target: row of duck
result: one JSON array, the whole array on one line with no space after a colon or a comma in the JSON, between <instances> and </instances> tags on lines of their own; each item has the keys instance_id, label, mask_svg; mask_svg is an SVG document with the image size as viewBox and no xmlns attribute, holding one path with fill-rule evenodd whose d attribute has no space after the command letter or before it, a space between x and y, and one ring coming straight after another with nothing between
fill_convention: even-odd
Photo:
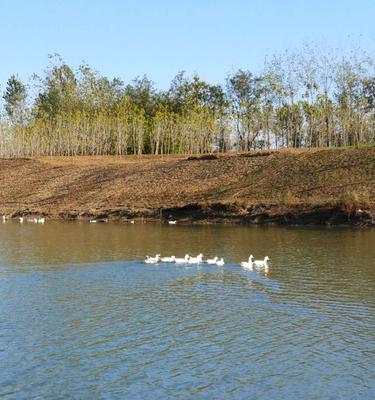
<instances>
[{"instance_id":1,"label":"row of duck","mask_svg":"<svg viewBox=\"0 0 375 400\"><path fill-rule=\"evenodd\" d=\"M217 265L221 266L225 264L224 259L216 256L211 259L204 259L203 254L201 253L194 257L193 257L188 254L181 258L173 256L169 256L163 257L159 254L157 254L153 257L147 255L144 261L147 264L169 263L184 264L199 264L204 263L212 265ZM251 270L264 268L263 269L267 272L269 268L269 257L265 256L263 260L255 260L253 255L250 255L247 261L240 262L240 264L243 268Z\"/></svg>"},{"instance_id":2,"label":"row of duck","mask_svg":"<svg viewBox=\"0 0 375 400\"><path fill-rule=\"evenodd\" d=\"M41 217L35 218L37 217L29 218L25 219L27 218L20 216L22 217L18 217L18 222L22 224L23 223L26 221L29 222L35 223L44 224L45 220L45 217ZM3 223L7 222L8 218L6 215L2 215L2 221Z\"/></svg>"}]
</instances>

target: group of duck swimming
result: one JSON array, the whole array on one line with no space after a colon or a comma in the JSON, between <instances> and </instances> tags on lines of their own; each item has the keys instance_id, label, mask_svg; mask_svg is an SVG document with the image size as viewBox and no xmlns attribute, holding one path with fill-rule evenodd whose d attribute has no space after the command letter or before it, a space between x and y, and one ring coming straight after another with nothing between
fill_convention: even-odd
<instances>
[{"instance_id":1,"label":"group of duck swimming","mask_svg":"<svg viewBox=\"0 0 375 400\"><path fill-rule=\"evenodd\" d=\"M264 269L266 273L267 271L268 273L269 267L268 261L270 260L268 256L267 256L262 260L254 260L254 256L250 255L248 259L248 261L244 261L239 264L244 268L252 271L255 269Z\"/></svg>"},{"instance_id":2,"label":"group of duck swimming","mask_svg":"<svg viewBox=\"0 0 375 400\"><path fill-rule=\"evenodd\" d=\"M194 257L187 254L183 258L179 258L174 256L162 257L158 254L154 257L146 256L145 263L148 264L155 264L160 262L184 264L198 264L205 263L209 264L224 265L224 259L216 257L216 256L212 259L203 260L203 254L201 253Z\"/></svg>"},{"instance_id":3,"label":"group of duck swimming","mask_svg":"<svg viewBox=\"0 0 375 400\"><path fill-rule=\"evenodd\" d=\"M224 259L216 256L213 258L204 260L202 252L195 257L193 257L187 254L183 258L179 258L174 256L163 257L162 258L160 254L156 254L155 257L146 256L146 259L143 261L147 264L156 264L161 262L166 263L189 264L199 264L204 263L213 265L215 264L221 266L225 264ZM252 271L255 269L264 269L267 273L269 269L268 263L270 259L267 255L263 260L254 260L253 255L250 255L248 261L244 261L239 264L244 268Z\"/></svg>"}]
</instances>

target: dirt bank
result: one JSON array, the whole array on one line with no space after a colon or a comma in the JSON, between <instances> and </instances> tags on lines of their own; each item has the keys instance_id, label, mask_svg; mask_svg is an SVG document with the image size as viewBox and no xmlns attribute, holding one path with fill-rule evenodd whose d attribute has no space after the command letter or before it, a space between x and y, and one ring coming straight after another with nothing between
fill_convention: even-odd
<instances>
[{"instance_id":1,"label":"dirt bank","mask_svg":"<svg viewBox=\"0 0 375 400\"><path fill-rule=\"evenodd\" d=\"M372 226L375 222L375 147L358 149L327 149L268 151L205 156L195 156L91 157L81 157L22 159L0 159L0 213L15 217L21 215L42 215L55 219L68 219L101 217L116 220L139 218L145 220L161 220L176 219L181 221L216 222L280 223L293 224L346 224Z\"/></svg>"}]
</instances>

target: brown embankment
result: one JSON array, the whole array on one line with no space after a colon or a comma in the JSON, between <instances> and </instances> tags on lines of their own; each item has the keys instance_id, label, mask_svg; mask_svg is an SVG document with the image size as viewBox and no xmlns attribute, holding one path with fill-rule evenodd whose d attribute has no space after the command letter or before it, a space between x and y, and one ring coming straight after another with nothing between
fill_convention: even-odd
<instances>
[{"instance_id":1,"label":"brown embankment","mask_svg":"<svg viewBox=\"0 0 375 400\"><path fill-rule=\"evenodd\" d=\"M67 157L48 157L28 159L0 159L0 213L15 217L22 215L42 215L54 219L105 218L112 220L140 219L145 220L163 220L174 219L191 222L231 222L301 224L346 224L370 226L375 224L375 147L368 148L291 150L269 151L189 157L185 156Z\"/></svg>"}]
</instances>

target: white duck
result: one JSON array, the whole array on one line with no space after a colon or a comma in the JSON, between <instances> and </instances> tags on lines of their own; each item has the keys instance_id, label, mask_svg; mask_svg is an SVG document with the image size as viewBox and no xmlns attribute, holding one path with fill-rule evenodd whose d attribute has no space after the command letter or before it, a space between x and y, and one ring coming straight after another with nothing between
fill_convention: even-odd
<instances>
[{"instance_id":1,"label":"white duck","mask_svg":"<svg viewBox=\"0 0 375 400\"><path fill-rule=\"evenodd\" d=\"M172 257L162 257L161 260L163 262L175 262L175 256L170 256Z\"/></svg>"},{"instance_id":2,"label":"white duck","mask_svg":"<svg viewBox=\"0 0 375 400\"><path fill-rule=\"evenodd\" d=\"M175 258L175 263L188 263L190 258L190 257L187 253L184 258Z\"/></svg>"},{"instance_id":3,"label":"white duck","mask_svg":"<svg viewBox=\"0 0 375 400\"><path fill-rule=\"evenodd\" d=\"M6 217L4 214L2 217L2 222L5 223L6 221Z\"/></svg>"},{"instance_id":4,"label":"white duck","mask_svg":"<svg viewBox=\"0 0 375 400\"><path fill-rule=\"evenodd\" d=\"M154 257L146 256L146 258L144 262L147 264L155 264L159 262L160 262L161 258L160 260L160 254L156 254L156 256Z\"/></svg>"},{"instance_id":5,"label":"white duck","mask_svg":"<svg viewBox=\"0 0 375 400\"><path fill-rule=\"evenodd\" d=\"M243 268L248 269L252 271L253 269L254 262L253 261L254 258L253 255L250 255L248 259L248 261L244 261L239 264L243 267Z\"/></svg>"},{"instance_id":6,"label":"white duck","mask_svg":"<svg viewBox=\"0 0 375 400\"><path fill-rule=\"evenodd\" d=\"M201 253L196 257L190 257L188 261L189 264L197 264L202 263L203 259L203 254Z\"/></svg>"},{"instance_id":7,"label":"white duck","mask_svg":"<svg viewBox=\"0 0 375 400\"><path fill-rule=\"evenodd\" d=\"M217 256L216 256L212 259L207 259L206 262L208 264L216 264L219 260Z\"/></svg>"},{"instance_id":8,"label":"white duck","mask_svg":"<svg viewBox=\"0 0 375 400\"><path fill-rule=\"evenodd\" d=\"M167 222L169 223L167 224L171 224L174 225L178 222L175 220L171 220Z\"/></svg>"},{"instance_id":9,"label":"white duck","mask_svg":"<svg viewBox=\"0 0 375 400\"><path fill-rule=\"evenodd\" d=\"M42 218L39 218L37 219L37 223L42 224L44 224L45 220L45 219L43 216Z\"/></svg>"},{"instance_id":10,"label":"white duck","mask_svg":"<svg viewBox=\"0 0 375 400\"><path fill-rule=\"evenodd\" d=\"M19 217L19 223L23 223L24 221L24 217Z\"/></svg>"},{"instance_id":11,"label":"white duck","mask_svg":"<svg viewBox=\"0 0 375 400\"><path fill-rule=\"evenodd\" d=\"M222 258L215 263L219 266L223 266L225 263L224 264L224 259Z\"/></svg>"},{"instance_id":12,"label":"white duck","mask_svg":"<svg viewBox=\"0 0 375 400\"><path fill-rule=\"evenodd\" d=\"M264 260L257 260L253 261L253 263L256 268L264 268L268 269L268 261L270 260L268 256L265 256Z\"/></svg>"}]
</instances>

